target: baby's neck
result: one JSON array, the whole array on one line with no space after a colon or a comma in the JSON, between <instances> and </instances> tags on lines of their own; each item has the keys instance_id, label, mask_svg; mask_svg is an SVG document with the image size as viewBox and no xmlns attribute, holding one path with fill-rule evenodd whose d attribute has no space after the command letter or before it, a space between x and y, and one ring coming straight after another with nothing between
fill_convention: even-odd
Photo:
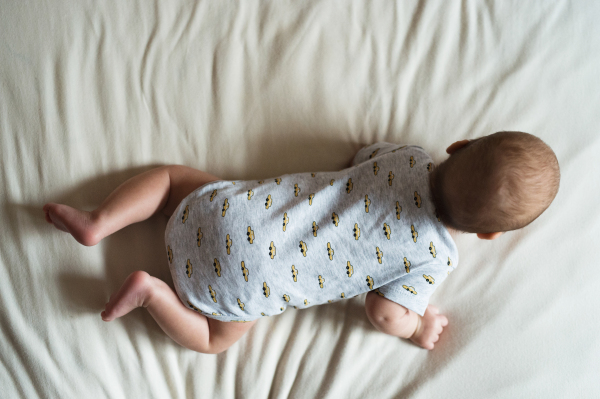
<instances>
[{"instance_id":1,"label":"baby's neck","mask_svg":"<svg viewBox=\"0 0 600 399\"><path fill-rule=\"evenodd\" d=\"M456 243L457 238L460 236L460 232L452 228L445 225L443 226L447 229L453 240ZM435 180L433 177L433 173L432 173L428 175L429 189L430 187L431 196L435 188Z\"/></svg>"},{"instance_id":2,"label":"baby's neck","mask_svg":"<svg viewBox=\"0 0 600 399\"><path fill-rule=\"evenodd\" d=\"M454 242L456 243L457 239L460 235L460 232L447 226L445 226L448 231L450 234Z\"/></svg>"}]
</instances>

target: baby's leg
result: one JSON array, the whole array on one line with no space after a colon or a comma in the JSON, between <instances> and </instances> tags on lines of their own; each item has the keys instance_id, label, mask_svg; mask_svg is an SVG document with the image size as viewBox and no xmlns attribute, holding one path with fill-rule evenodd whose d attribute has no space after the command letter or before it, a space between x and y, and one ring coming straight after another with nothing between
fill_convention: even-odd
<instances>
[{"instance_id":1,"label":"baby's leg","mask_svg":"<svg viewBox=\"0 0 600 399\"><path fill-rule=\"evenodd\" d=\"M63 204L48 203L43 207L47 221L59 229L71 233L75 239L84 245L91 246L96 244L105 237L130 224L145 220L160 210L169 217L181 201L195 189L211 181L220 180L218 177L189 167L178 165L170 165L153 169L129 179L112 192L98 208L91 212L82 211Z\"/></svg>"},{"instance_id":2,"label":"baby's leg","mask_svg":"<svg viewBox=\"0 0 600 399\"><path fill-rule=\"evenodd\" d=\"M145 307L150 313L165 333L182 346L192 350L204 353L220 353L228 348L239 339L254 325L256 321L244 323L230 322L222 322L208 318L184 306L176 294L167 284L143 271L136 271L129 276L118 291L112 295L101 315L104 321L110 321L126 314L138 307Z\"/></svg>"}]
</instances>

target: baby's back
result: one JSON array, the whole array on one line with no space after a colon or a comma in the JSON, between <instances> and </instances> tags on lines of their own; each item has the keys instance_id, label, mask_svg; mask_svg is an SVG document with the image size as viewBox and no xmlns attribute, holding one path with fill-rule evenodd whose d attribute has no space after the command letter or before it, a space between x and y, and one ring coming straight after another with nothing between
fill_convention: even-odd
<instances>
[{"instance_id":1,"label":"baby's back","mask_svg":"<svg viewBox=\"0 0 600 399\"><path fill-rule=\"evenodd\" d=\"M244 321L282 313L288 305L302 308L351 297L375 289L383 296L421 314L427 305L428 297L454 267L458 261L456 248L448 232L436 218L427 183L428 174L433 168L431 158L418 146L374 146L361 150L355 160L355 165L342 171L292 174L261 181L216 181L200 187L183 200L169 221L165 237L172 275L180 299L189 306L215 319Z\"/></svg>"}]
</instances>

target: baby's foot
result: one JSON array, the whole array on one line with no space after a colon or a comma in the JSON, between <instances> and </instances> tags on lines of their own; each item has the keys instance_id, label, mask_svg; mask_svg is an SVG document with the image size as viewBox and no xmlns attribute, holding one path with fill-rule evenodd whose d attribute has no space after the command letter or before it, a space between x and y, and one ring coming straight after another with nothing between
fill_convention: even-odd
<instances>
[{"instance_id":1,"label":"baby's foot","mask_svg":"<svg viewBox=\"0 0 600 399\"><path fill-rule=\"evenodd\" d=\"M80 243L87 246L92 246L97 244L101 239L99 231L98 223L93 220L91 212L82 211L66 205L51 203L47 203L43 208L47 222L52 224L58 229L69 233Z\"/></svg>"},{"instance_id":2,"label":"baby's foot","mask_svg":"<svg viewBox=\"0 0 600 399\"><path fill-rule=\"evenodd\" d=\"M147 307L152 285L152 277L147 273L143 271L137 271L129 275L119 290L111 295L109 302L105 305L105 309L101 314L103 321L111 321L122 316L139 307Z\"/></svg>"}]
</instances>

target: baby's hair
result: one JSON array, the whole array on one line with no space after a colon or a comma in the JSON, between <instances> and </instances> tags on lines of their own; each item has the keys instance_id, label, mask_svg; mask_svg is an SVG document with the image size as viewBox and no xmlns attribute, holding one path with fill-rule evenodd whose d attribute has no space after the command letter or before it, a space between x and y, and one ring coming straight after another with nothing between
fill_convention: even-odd
<instances>
[{"instance_id":1,"label":"baby's hair","mask_svg":"<svg viewBox=\"0 0 600 399\"><path fill-rule=\"evenodd\" d=\"M459 231L470 233L483 233L504 232L519 229L528 225L543 213L553 201L559 189L560 173L558 161L552 149L536 136L527 133L502 131L470 141L467 145L457 150L447 159L435 168L430 175L430 187L433 201L439 218L447 226Z\"/></svg>"}]
</instances>

